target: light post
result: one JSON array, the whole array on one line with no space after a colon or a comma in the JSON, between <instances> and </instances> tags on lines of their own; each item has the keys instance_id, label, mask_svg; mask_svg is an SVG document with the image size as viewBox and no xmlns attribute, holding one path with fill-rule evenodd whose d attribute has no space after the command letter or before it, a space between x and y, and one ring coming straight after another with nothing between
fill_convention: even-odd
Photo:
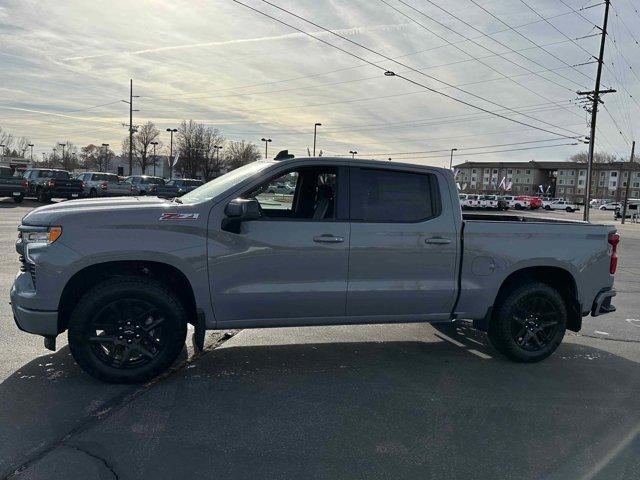
<instances>
[{"instance_id":1,"label":"light post","mask_svg":"<svg viewBox=\"0 0 640 480\"><path fill-rule=\"evenodd\" d=\"M458 148L452 148L451 151L450 158L449 169L452 169L452 166L453 152L458 150L456 149Z\"/></svg>"},{"instance_id":2,"label":"light post","mask_svg":"<svg viewBox=\"0 0 640 480\"><path fill-rule=\"evenodd\" d=\"M105 149L104 156L104 160L101 166L100 170L102 173L102 167L103 165L106 171L107 160L108 156L108 147L111 146L107 143L102 143L102 147L106 148Z\"/></svg>"},{"instance_id":3,"label":"light post","mask_svg":"<svg viewBox=\"0 0 640 480\"><path fill-rule=\"evenodd\" d=\"M62 160L64 163L65 153L65 147L68 145L65 143L59 143L59 146L62 146Z\"/></svg>"},{"instance_id":4,"label":"light post","mask_svg":"<svg viewBox=\"0 0 640 480\"><path fill-rule=\"evenodd\" d=\"M30 159L33 164L33 152L34 144L30 143L29 145L28 143L28 147L30 147Z\"/></svg>"},{"instance_id":5,"label":"light post","mask_svg":"<svg viewBox=\"0 0 640 480\"><path fill-rule=\"evenodd\" d=\"M220 172L219 153L219 149L220 150L224 147L216 145L213 147L216 152L216 167L218 170L218 175Z\"/></svg>"},{"instance_id":6,"label":"light post","mask_svg":"<svg viewBox=\"0 0 640 480\"><path fill-rule=\"evenodd\" d=\"M156 155L156 147L158 144L157 140L153 142L150 142L151 145L153 145L153 175L156 176L156 164L157 160Z\"/></svg>"},{"instance_id":7,"label":"light post","mask_svg":"<svg viewBox=\"0 0 640 480\"><path fill-rule=\"evenodd\" d=\"M273 139L262 138L261 141L264 142L265 142L265 161L268 157L268 142L269 144L272 140Z\"/></svg>"},{"instance_id":8,"label":"light post","mask_svg":"<svg viewBox=\"0 0 640 480\"><path fill-rule=\"evenodd\" d=\"M349 152L352 156L352 159L355 158L355 154L359 153L358 152L354 150L350 150Z\"/></svg>"},{"instance_id":9,"label":"light post","mask_svg":"<svg viewBox=\"0 0 640 480\"><path fill-rule=\"evenodd\" d=\"M167 128L166 131L170 132L170 146L169 167L169 179L173 178L172 177L173 163L172 165L173 159L173 134L179 130L175 129Z\"/></svg>"},{"instance_id":10,"label":"light post","mask_svg":"<svg viewBox=\"0 0 640 480\"><path fill-rule=\"evenodd\" d=\"M315 158L316 154L316 145L317 131L317 127L323 125L320 123L315 123L314 126L314 130L313 149L313 155Z\"/></svg>"},{"instance_id":11,"label":"light post","mask_svg":"<svg viewBox=\"0 0 640 480\"><path fill-rule=\"evenodd\" d=\"M0 157L4 162L4 152L6 145L2 144L0 144Z\"/></svg>"}]
</instances>

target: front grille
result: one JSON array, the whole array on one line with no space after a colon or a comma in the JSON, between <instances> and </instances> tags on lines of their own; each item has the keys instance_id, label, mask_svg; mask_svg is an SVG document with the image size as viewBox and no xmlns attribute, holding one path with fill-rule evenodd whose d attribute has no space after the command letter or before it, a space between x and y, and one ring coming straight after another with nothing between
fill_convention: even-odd
<instances>
[{"instance_id":1,"label":"front grille","mask_svg":"<svg viewBox=\"0 0 640 480\"><path fill-rule=\"evenodd\" d=\"M24 272L28 272L32 278L32 282L35 289L36 283L36 268L35 264L28 262L23 255L20 255L19 258L21 265L20 270Z\"/></svg>"}]
</instances>

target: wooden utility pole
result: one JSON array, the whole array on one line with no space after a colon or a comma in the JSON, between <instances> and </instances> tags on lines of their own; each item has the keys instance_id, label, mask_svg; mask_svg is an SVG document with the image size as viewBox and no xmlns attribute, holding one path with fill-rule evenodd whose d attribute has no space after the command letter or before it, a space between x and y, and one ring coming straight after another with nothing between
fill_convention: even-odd
<instances>
[{"instance_id":1,"label":"wooden utility pole","mask_svg":"<svg viewBox=\"0 0 640 480\"><path fill-rule=\"evenodd\" d=\"M601 103L600 96L605 93L613 93L614 91L610 90L604 91L600 91L601 77L605 47L606 34L610 0L605 0L605 9L601 40L596 78L595 89L591 92L578 92L578 95L582 95L586 96L592 101L589 144L586 185L585 190L583 221L589 221L589 210L590 194L592 175L592 171L594 156L597 112L599 103Z\"/></svg>"},{"instance_id":2,"label":"wooden utility pole","mask_svg":"<svg viewBox=\"0 0 640 480\"><path fill-rule=\"evenodd\" d=\"M635 140L632 143L631 155L630 157L628 173L626 185L624 202L623 207L621 223L624 225L627 212L630 184L633 171L634 154L635 148Z\"/></svg>"},{"instance_id":3,"label":"wooden utility pole","mask_svg":"<svg viewBox=\"0 0 640 480\"><path fill-rule=\"evenodd\" d=\"M136 130L132 122L133 113L140 110L133 110L133 98L137 98L140 96L133 96L133 81L134 80L130 79L130 93L129 100L122 100L122 102L129 104L129 122L128 126L129 130L129 175L132 175L133 159L133 134Z\"/></svg>"}]
</instances>

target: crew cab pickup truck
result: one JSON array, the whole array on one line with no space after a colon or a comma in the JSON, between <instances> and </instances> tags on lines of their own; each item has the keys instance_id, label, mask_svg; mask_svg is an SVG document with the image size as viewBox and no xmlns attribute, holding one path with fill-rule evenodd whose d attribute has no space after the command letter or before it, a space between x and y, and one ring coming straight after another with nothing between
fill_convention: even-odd
<instances>
[{"instance_id":1,"label":"crew cab pickup truck","mask_svg":"<svg viewBox=\"0 0 640 480\"><path fill-rule=\"evenodd\" d=\"M604 314L616 310L611 304L619 238L613 226L559 220L484 214L462 215L453 173L441 168L368 160L319 157L254 162L230 172L173 201L146 196L71 201L37 208L23 218L16 247L23 266L10 292L14 318L20 330L44 336L46 348L55 349L56 336L67 330L70 350L79 365L94 377L110 382L144 382L168 368L184 346L188 323L195 325L193 343L202 348L206 329L410 322L454 322L465 318L485 332L497 350L515 362L540 361L556 350L567 330L580 331L583 316ZM294 186L294 194L275 205L269 186L286 179Z\"/></svg>"},{"instance_id":2,"label":"crew cab pickup truck","mask_svg":"<svg viewBox=\"0 0 640 480\"><path fill-rule=\"evenodd\" d=\"M17 203L23 202L27 182L20 177L15 177L11 168L9 167L0 166L0 197L11 197Z\"/></svg>"},{"instance_id":3,"label":"crew cab pickup truck","mask_svg":"<svg viewBox=\"0 0 640 480\"><path fill-rule=\"evenodd\" d=\"M164 198L170 198L179 197L189 192L194 190L203 184L203 181L195 179L172 179L163 184L158 184L153 192L156 196Z\"/></svg>"},{"instance_id":4,"label":"crew cab pickup truck","mask_svg":"<svg viewBox=\"0 0 640 480\"><path fill-rule=\"evenodd\" d=\"M55 169L27 169L22 177L27 181L27 190L25 196L30 197L36 197L39 203L45 203L49 201L53 198L59 198L76 199L83 196L84 186L82 181L71 177L68 171Z\"/></svg>"}]
</instances>

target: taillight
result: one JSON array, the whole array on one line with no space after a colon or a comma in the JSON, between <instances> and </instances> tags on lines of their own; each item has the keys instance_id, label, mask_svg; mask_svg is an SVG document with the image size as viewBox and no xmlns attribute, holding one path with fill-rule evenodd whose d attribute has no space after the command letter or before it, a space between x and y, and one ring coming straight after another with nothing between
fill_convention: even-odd
<instances>
[{"instance_id":1,"label":"taillight","mask_svg":"<svg viewBox=\"0 0 640 480\"><path fill-rule=\"evenodd\" d=\"M21 184L23 187L27 188L28 186L28 182L27 180L23 180Z\"/></svg>"},{"instance_id":2,"label":"taillight","mask_svg":"<svg viewBox=\"0 0 640 480\"><path fill-rule=\"evenodd\" d=\"M100 188L106 190L108 187L108 183L105 181L100 184Z\"/></svg>"},{"instance_id":3,"label":"taillight","mask_svg":"<svg viewBox=\"0 0 640 480\"><path fill-rule=\"evenodd\" d=\"M85 183L86 182L82 181L81 186L84 191L85 188Z\"/></svg>"},{"instance_id":4,"label":"taillight","mask_svg":"<svg viewBox=\"0 0 640 480\"><path fill-rule=\"evenodd\" d=\"M608 237L608 242L612 247L612 252L610 260L610 274L615 274L617 267L618 260L617 251L617 247L619 243L620 239L619 235L614 233L610 233Z\"/></svg>"},{"instance_id":5,"label":"taillight","mask_svg":"<svg viewBox=\"0 0 640 480\"><path fill-rule=\"evenodd\" d=\"M55 187L55 180L49 180L48 183L48 187L52 188Z\"/></svg>"}]
</instances>

